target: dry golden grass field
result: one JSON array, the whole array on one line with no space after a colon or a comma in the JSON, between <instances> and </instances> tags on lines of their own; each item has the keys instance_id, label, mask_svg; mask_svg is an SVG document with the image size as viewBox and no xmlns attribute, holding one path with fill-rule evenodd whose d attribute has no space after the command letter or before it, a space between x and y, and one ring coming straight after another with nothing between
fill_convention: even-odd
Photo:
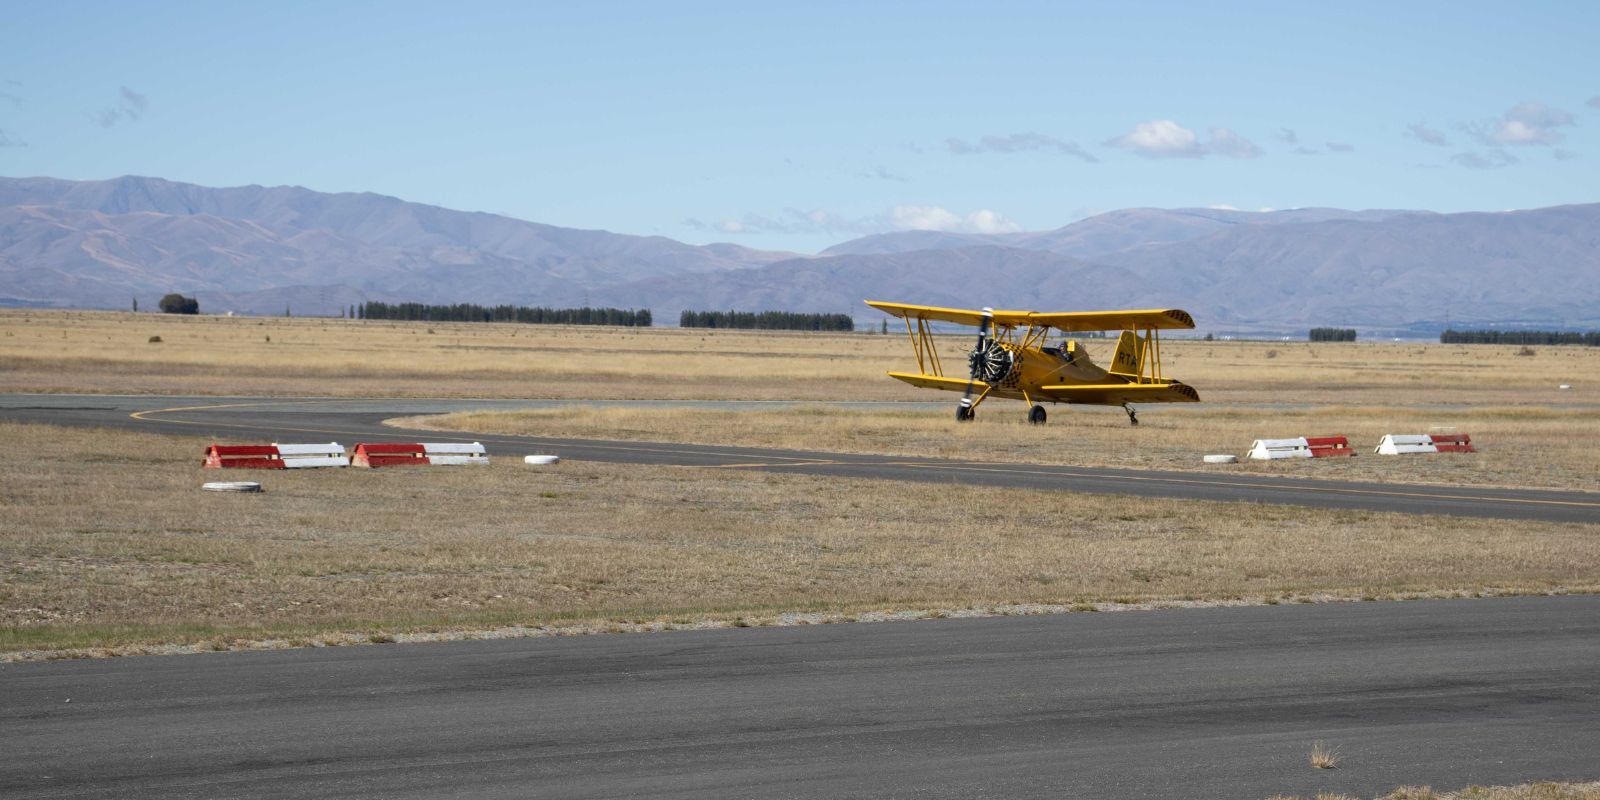
<instances>
[{"instance_id":1,"label":"dry golden grass field","mask_svg":"<svg viewBox=\"0 0 1600 800\"><path fill-rule=\"evenodd\" d=\"M88 648L91 653L141 652L153 643L196 643L220 649L263 638L301 644L430 632L589 624L588 631L701 624L772 624L787 612L814 612L818 621L851 619L885 610L939 614L961 609L1106 610L1144 602L1225 601L1269 602L1599 590L1600 532L1595 526L1430 517L1196 502L1126 503L1068 493L830 479L738 471L568 463L540 470L507 460L486 467L221 473L201 469L198 439L0 423L0 653ZM200 492L201 481L259 479L268 491L253 496Z\"/></svg>"},{"instance_id":2,"label":"dry golden grass field","mask_svg":"<svg viewBox=\"0 0 1600 800\"><path fill-rule=\"evenodd\" d=\"M1600 434L1600 408L1578 409L1499 407L1418 408L1405 406L1272 408L1209 405L1144 408L1139 427L1131 427L1120 409L1060 407L1046 426L1031 426L1022 418L1023 404L1002 402L981 407L976 423L956 423L942 406L939 410L867 409L819 406L750 410L573 406L520 411L463 413L395 420L396 424L444 430L543 436L687 442L845 452L935 456L966 460L1238 472L1363 481L1583 489L1600 489L1600 452L1593 443ZM1204 465L1201 454L1245 452L1254 439L1346 434L1361 454L1353 458L1250 461L1232 465ZM1441 429L1466 432L1473 436L1480 453L1396 457L1370 454L1383 433L1428 433Z\"/></svg>"},{"instance_id":3,"label":"dry golden grass field","mask_svg":"<svg viewBox=\"0 0 1600 800\"><path fill-rule=\"evenodd\" d=\"M1129 504L1070 494L575 463L542 472L514 464L413 473L353 470L268 473L263 496L202 495L196 439L8 425L0 434L0 652L89 648L130 653L153 643L297 642L513 627L633 629L700 624L768 624L793 611L842 620L888 611L922 614L964 609L1119 608L1141 602L1260 601L1596 590L1600 543L1595 527L1179 502ZM1236 465L1233 469L1336 478L1597 488L1588 440L1600 434L1600 350L1425 345L1169 342L1168 372L1199 387L1207 404L1146 408L1136 429L1115 409L1057 409L1043 428L1023 424L1021 403L986 404L975 423L958 427L946 412L953 396L911 389L882 375L911 361L904 337L206 317L0 310L0 391L373 396L944 401L934 410L803 406L752 411L568 407L496 417L461 417L429 423L572 437L656 439L1069 463L1196 468L1200 452L1241 452L1254 437L1346 432L1367 449L1379 434L1453 427L1473 434L1484 451L1476 455ZM987 526L922 521L967 519L993 508L1023 509ZM970 337L948 337L945 354L958 356Z\"/></svg>"},{"instance_id":4,"label":"dry golden grass field","mask_svg":"<svg viewBox=\"0 0 1600 800\"><path fill-rule=\"evenodd\" d=\"M1206 403L1143 407L1141 427L1130 429L1119 409L1055 406L1049 426L1026 426L1019 402L986 403L974 425L952 425L948 408L914 410L823 407L758 411L575 408L464 416L426 424L456 430L710 443L1089 465L1196 469L1203 453L1241 453L1255 439L1345 433L1365 452L1385 433L1467 432L1484 451L1475 457L1387 458L1241 465L1235 469L1343 479L1597 489L1600 458L1590 442L1600 436L1600 347L1523 348L1402 343L1213 342L1170 340L1163 354L1169 373L1198 387ZM12 310L0 312L0 391L355 396L931 401L952 405L955 395L911 388L883 375L912 364L905 336L427 323ZM942 344L947 360L957 361L970 336L949 336Z\"/></svg>"},{"instance_id":5,"label":"dry golden grass field","mask_svg":"<svg viewBox=\"0 0 1600 800\"><path fill-rule=\"evenodd\" d=\"M883 377L914 364L906 337L902 334L823 334L448 323L400 323L327 319L190 317L157 314L0 310L0 391L201 394L628 399L634 398L862 400L954 400ZM1168 373L1198 387L1204 400L1214 403L1285 403L1352 406L1457 404L1481 407L1515 407L1581 403L1600 407L1600 348L1536 347L1534 356L1516 356L1517 347L1390 343L1333 344L1183 341L1169 338L1162 351ZM957 363L971 336L939 337L946 363ZM988 415L1021 414L1019 405L995 403Z\"/></svg>"}]
</instances>

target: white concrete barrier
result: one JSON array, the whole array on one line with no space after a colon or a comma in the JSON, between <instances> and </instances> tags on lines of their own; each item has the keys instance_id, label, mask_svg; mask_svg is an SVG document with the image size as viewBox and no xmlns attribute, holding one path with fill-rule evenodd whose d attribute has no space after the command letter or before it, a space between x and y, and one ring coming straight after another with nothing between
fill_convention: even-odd
<instances>
[{"instance_id":1,"label":"white concrete barrier","mask_svg":"<svg viewBox=\"0 0 1600 800\"><path fill-rule=\"evenodd\" d=\"M1250 459L1267 460L1289 458L1313 458L1313 453L1305 437L1290 439L1278 439L1256 440L1247 455Z\"/></svg>"},{"instance_id":2,"label":"white concrete barrier","mask_svg":"<svg viewBox=\"0 0 1600 800\"><path fill-rule=\"evenodd\" d=\"M428 464L437 465L490 464L485 447L480 443L422 443Z\"/></svg>"},{"instance_id":3,"label":"white concrete barrier","mask_svg":"<svg viewBox=\"0 0 1600 800\"><path fill-rule=\"evenodd\" d=\"M1389 434L1382 437L1374 453L1386 455L1437 453L1438 449L1429 435L1401 435Z\"/></svg>"},{"instance_id":4,"label":"white concrete barrier","mask_svg":"<svg viewBox=\"0 0 1600 800\"><path fill-rule=\"evenodd\" d=\"M334 442L325 444L273 444L285 468L344 467L350 466L350 461L340 444Z\"/></svg>"}]
</instances>

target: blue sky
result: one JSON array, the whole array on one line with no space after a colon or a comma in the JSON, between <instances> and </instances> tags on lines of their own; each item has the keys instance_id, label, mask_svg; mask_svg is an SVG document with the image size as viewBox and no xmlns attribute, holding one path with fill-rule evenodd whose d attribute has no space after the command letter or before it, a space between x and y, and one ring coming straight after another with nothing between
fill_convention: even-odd
<instances>
[{"instance_id":1,"label":"blue sky","mask_svg":"<svg viewBox=\"0 0 1600 800\"><path fill-rule=\"evenodd\" d=\"M916 227L958 230L1045 230L1100 211L1137 206L1421 208L1443 211L1493 210L1600 201L1600 3L792 3L273 3L117 4L9 3L0 30L0 175L96 179L136 173L210 185L295 184L322 191L372 191L453 208L490 211L558 225L809 252L864 233Z\"/></svg>"}]
</instances>

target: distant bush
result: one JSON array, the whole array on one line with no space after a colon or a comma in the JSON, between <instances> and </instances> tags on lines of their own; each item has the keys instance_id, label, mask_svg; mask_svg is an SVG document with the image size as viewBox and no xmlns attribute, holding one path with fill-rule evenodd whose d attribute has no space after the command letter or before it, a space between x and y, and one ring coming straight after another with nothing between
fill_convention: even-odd
<instances>
[{"instance_id":1,"label":"distant bush","mask_svg":"<svg viewBox=\"0 0 1600 800\"><path fill-rule=\"evenodd\" d=\"M199 307L197 299L186 297L177 293L169 293L161 298L158 305L161 312L172 314L197 314Z\"/></svg>"},{"instance_id":2,"label":"distant bush","mask_svg":"<svg viewBox=\"0 0 1600 800\"><path fill-rule=\"evenodd\" d=\"M1467 331L1445 330L1440 337L1440 343L1451 344L1579 345L1600 346L1600 332L1590 332L1584 333L1569 331L1491 330Z\"/></svg>"},{"instance_id":3,"label":"distant bush","mask_svg":"<svg viewBox=\"0 0 1600 800\"><path fill-rule=\"evenodd\" d=\"M162 343L163 341L161 336L157 335L153 335L148 338L148 343Z\"/></svg>"},{"instance_id":4,"label":"distant bush","mask_svg":"<svg viewBox=\"0 0 1600 800\"><path fill-rule=\"evenodd\" d=\"M802 313L777 311L749 312L727 311L698 311L684 310L680 317L680 328L705 328L814 331L854 331L853 319L847 314Z\"/></svg>"},{"instance_id":5,"label":"distant bush","mask_svg":"<svg viewBox=\"0 0 1600 800\"><path fill-rule=\"evenodd\" d=\"M1353 342L1358 338L1356 329L1340 328L1324 328L1310 328L1309 335L1309 342Z\"/></svg>"}]
</instances>

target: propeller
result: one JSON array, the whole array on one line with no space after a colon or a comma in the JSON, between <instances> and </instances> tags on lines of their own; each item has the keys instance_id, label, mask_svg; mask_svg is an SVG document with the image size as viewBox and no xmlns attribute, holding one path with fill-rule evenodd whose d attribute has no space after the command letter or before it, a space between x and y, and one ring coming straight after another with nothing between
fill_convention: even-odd
<instances>
[{"instance_id":1,"label":"propeller","mask_svg":"<svg viewBox=\"0 0 1600 800\"><path fill-rule=\"evenodd\" d=\"M973 390L977 381L985 379L990 370L992 358L991 346L995 344L988 337L993 317L993 309L985 306L978 328L978 339L976 345L969 355L969 382L960 403L958 418L963 419L970 419Z\"/></svg>"}]
</instances>

